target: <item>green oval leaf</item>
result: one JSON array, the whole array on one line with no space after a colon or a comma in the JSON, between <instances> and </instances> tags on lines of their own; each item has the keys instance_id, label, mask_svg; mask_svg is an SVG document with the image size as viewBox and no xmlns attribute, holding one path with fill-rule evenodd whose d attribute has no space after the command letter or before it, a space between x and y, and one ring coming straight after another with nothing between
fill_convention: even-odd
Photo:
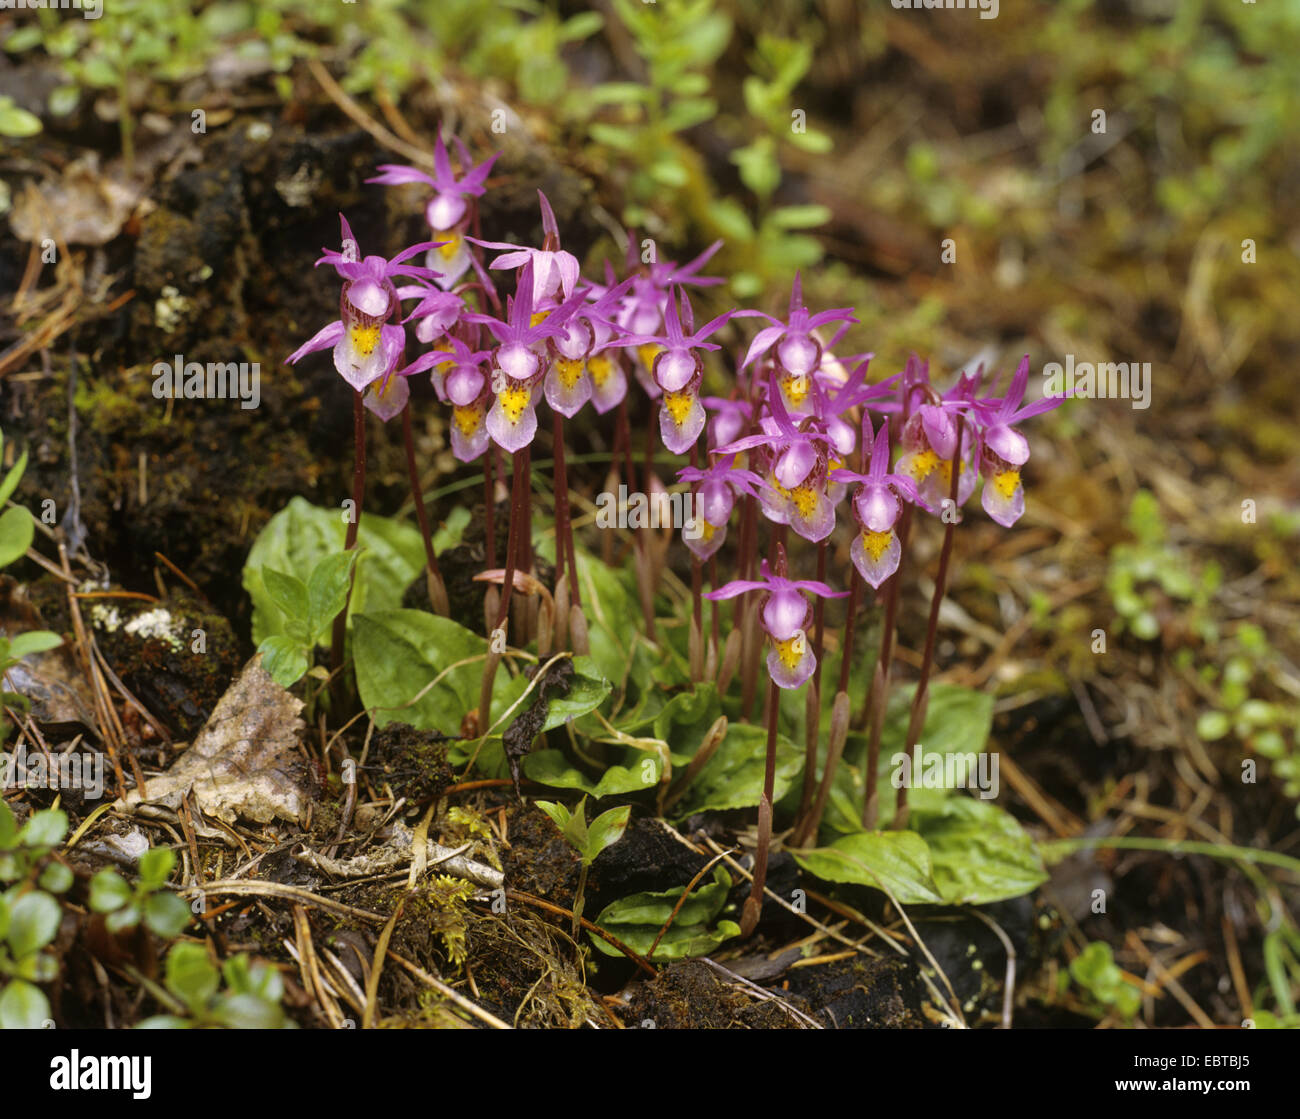
<instances>
[{"instance_id":1,"label":"green oval leaf","mask_svg":"<svg viewBox=\"0 0 1300 1119\"><path fill-rule=\"evenodd\" d=\"M15 959L38 951L51 942L57 932L61 917L61 908L54 898L40 891L32 891L17 899L10 907L10 923L7 939Z\"/></svg>"},{"instance_id":2,"label":"green oval leaf","mask_svg":"<svg viewBox=\"0 0 1300 1119\"><path fill-rule=\"evenodd\" d=\"M0 1029L42 1029L51 1016L50 1006L44 994L35 986L20 979L9 983L0 994Z\"/></svg>"},{"instance_id":3,"label":"green oval leaf","mask_svg":"<svg viewBox=\"0 0 1300 1119\"><path fill-rule=\"evenodd\" d=\"M284 572L311 572L325 556L342 552L347 527L341 510L317 508L299 496L294 498L264 526L249 552L242 575L243 584L253 601L253 641L259 645L268 636L285 633L285 614L272 600L261 577L264 565ZM420 531L407 523L363 513L359 526L358 543L365 549L357 564L356 581L350 605L350 616L367 610L376 611L399 607L404 591L426 564Z\"/></svg>"},{"instance_id":4,"label":"green oval leaf","mask_svg":"<svg viewBox=\"0 0 1300 1119\"><path fill-rule=\"evenodd\" d=\"M917 803L913 808L911 822L929 846L935 882L945 902L952 904L985 904L1027 894L1048 878L1036 845L1014 817L994 804L964 795L953 795L939 803Z\"/></svg>"},{"instance_id":5,"label":"green oval leaf","mask_svg":"<svg viewBox=\"0 0 1300 1119\"><path fill-rule=\"evenodd\" d=\"M889 831L885 832L862 832L842 837L827 847L792 853L800 866L813 875L827 881L860 885L886 890L901 904L937 903L943 900L933 878L930 851L921 836L911 831Z\"/></svg>"}]
</instances>

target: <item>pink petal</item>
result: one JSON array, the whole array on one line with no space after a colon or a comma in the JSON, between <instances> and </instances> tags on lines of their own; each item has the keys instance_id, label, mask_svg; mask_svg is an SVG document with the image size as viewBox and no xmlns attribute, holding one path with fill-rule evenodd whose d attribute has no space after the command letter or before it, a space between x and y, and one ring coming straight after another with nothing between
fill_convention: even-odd
<instances>
[{"instance_id":1,"label":"pink petal","mask_svg":"<svg viewBox=\"0 0 1300 1119\"><path fill-rule=\"evenodd\" d=\"M794 489L806 479L816 464L817 460L817 452L810 443L802 440L792 444L779 458L775 470L776 479L787 489Z\"/></svg>"},{"instance_id":2,"label":"pink petal","mask_svg":"<svg viewBox=\"0 0 1300 1119\"><path fill-rule=\"evenodd\" d=\"M774 640L782 641L790 639L803 628L807 620L809 610L807 601L799 591L787 587L775 590L769 595L763 607L762 615L764 628Z\"/></svg>"},{"instance_id":3,"label":"pink petal","mask_svg":"<svg viewBox=\"0 0 1300 1119\"><path fill-rule=\"evenodd\" d=\"M677 454L686 453L697 440L705 425L706 414L697 397L680 427L675 423L667 407L663 406L660 410L660 431L665 447L671 452Z\"/></svg>"},{"instance_id":4,"label":"pink petal","mask_svg":"<svg viewBox=\"0 0 1300 1119\"><path fill-rule=\"evenodd\" d=\"M1021 433L1006 425L995 425L988 428L984 437L985 443L998 457L1015 466L1021 466L1028 460L1030 453L1028 441Z\"/></svg>"},{"instance_id":5,"label":"pink petal","mask_svg":"<svg viewBox=\"0 0 1300 1119\"><path fill-rule=\"evenodd\" d=\"M426 205L426 218L431 229L437 234L451 230L465 215L467 207L463 197L458 193L445 192L434 195Z\"/></svg>"},{"instance_id":6,"label":"pink petal","mask_svg":"<svg viewBox=\"0 0 1300 1119\"><path fill-rule=\"evenodd\" d=\"M389 377L386 387L383 380L372 383L363 398L364 406L386 423L399 414L407 405L409 398L409 387L405 377L394 374Z\"/></svg>"},{"instance_id":7,"label":"pink petal","mask_svg":"<svg viewBox=\"0 0 1300 1119\"><path fill-rule=\"evenodd\" d=\"M310 339L286 358L286 362L294 364L307 354L332 347L343 337L345 329L340 319L328 324L319 331Z\"/></svg>"},{"instance_id":8,"label":"pink petal","mask_svg":"<svg viewBox=\"0 0 1300 1119\"><path fill-rule=\"evenodd\" d=\"M698 362L689 350L668 350L659 355L654 364L653 373L657 382L664 391L675 392L685 387L698 370Z\"/></svg>"}]
</instances>

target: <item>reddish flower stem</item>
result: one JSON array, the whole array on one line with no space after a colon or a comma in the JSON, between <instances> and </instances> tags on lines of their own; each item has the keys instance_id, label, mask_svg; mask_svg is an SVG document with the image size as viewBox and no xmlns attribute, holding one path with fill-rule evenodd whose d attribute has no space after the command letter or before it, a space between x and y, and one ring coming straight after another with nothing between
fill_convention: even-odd
<instances>
[{"instance_id":1,"label":"reddish flower stem","mask_svg":"<svg viewBox=\"0 0 1300 1119\"><path fill-rule=\"evenodd\" d=\"M553 454L555 465L556 530L556 578L557 584L566 567L566 557L571 605L581 606L581 597L578 583L569 499L562 419L559 413L553 411Z\"/></svg>"},{"instance_id":2,"label":"reddish flower stem","mask_svg":"<svg viewBox=\"0 0 1300 1119\"><path fill-rule=\"evenodd\" d=\"M507 619L520 547L519 535L530 531L524 521L524 489L530 482L528 467L531 449L526 446L513 454L513 476L510 499L511 508L508 526L504 578L496 622L488 635L489 649L481 686L478 719L480 733L489 727L491 697L495 676L500 660L500 654L493 651L492 645L498 641L497 634L502 632Z\"/></svg>"},{"instance_id":3,"label":"reddish flower stem","mask_svg":"<svg viewBox=\"0 0 1300 1119\"><path fill-rule=\"evenodd\" d=\"M741 660L742 697L740 712L743 721L749 722L757 685L759 649L751 647L751 619L756 608L754 604L748 601L749 596L739 596L736 601L732 619L733 627L739 629L746 644L742 647ZM741 579L753 579L757 547L757 519L756 498L747 494L742 515L741 546Z\"/></svg>"},{"instance_id":4,"label":"reddish flower stem","mask_svg":"<svg viewBox=\"0 0 1300 1119\"><path fill-rule=\"evenodd\" d=\"M767 734L764 788L758 811L758 837L751 892L744 905L740 924L742 937L750 935L758 923L761 914L771 838L776 760L777 718L779 706L779 690L775 681L770 681L767 708Z\"/></svg>"},{"instance_id":5,"label":"reddish flower stem","mask_svg":"<svg viewBox=\"0 0 1300 1119\"><path fill-rule=\"evenodd\" d=\"M824 599L818 596L815 603L814 643L813 650L816 660L812 684L817 696L817 702L812 713L813 717L812 725L805 730L805 758L802 793L797 818L801 823L806 820L811 810L816 786L817 752L820 732L820 695L824 640ZM822 540L818 543L817 578L818 582L825 582L827 557L826 541Z\"/></svg>"},{"instance_id":6,"label":"reddish flower stem","mask_svg":"<svg viewBox=\"0 0 1300 1119\"><path fill-rule=\"evenodd\" d=\"M485 555L487 568L491 569L496 566L495 516L495 490L494 467L496 454L495 445L489 444L483 456L485 517Z\"/></svg>"},{"instance_id":7,"label":"reddish flower stem","mask_svg":"<svg viewBox=\"0 0 1300 1119\"><path fill-rule=\"evenodd\" d=\"M692 550L691 556L692 578L692 614L694 627L702 648L704 639L702 597L702 562ZM689 458L690 466L698 469L699 451L698 440L691 445ZM694 510L697 516L699 510Z\"/></svg>"},{"instance_id":8,"label":"reddish flower stem","mask_svg":"<svg viewBox=\"0 0 1300 1119\"><path fill-rule=\"evenodd\" d=\"M844 747L844 733L837 735L837 723L833 716L831 726L829 747L825 768L810 812L803 819L792 840L794 846L804 846L817 838ZM850 565L849 576L850 592L846 610L845 636L838 685L837 698L841 693L847 698L855 633L855 619L860 599L861 580L856 568Z\"/></svg>"},{"instance_id":9,"label":"reddish flower stem","mask_svg":"<svg viewBox=\"0 0 1300 1119\"><path fill-rule=\"evenodd\" d=\"M449 610L444 581L435 554L427 511L425 507L415 455L409 399L402 412L402 424L409 478L417 519L422 535L428 568L431 606L437 614L446 616Z\"/></svg>"},{"instance_id":10,"label":"reddish flower stem","mask_svg":"<svg viewBox=\"0 0 1300 1119\"><path fill-rule=\"evenodd\" d=\"M636 483L633 455L632 439L625 397L618 405L618 424L623 453L627 487L630 492ZM653 596L638 594L642 606L643 618L646 635L650 641L655 641L655 622L653 612ZM632 541L639 559L643 558L647 546L639 529L633 531ZM649 465L647 461L647 472L646 491L648 496L649 488ZM644 565L639 562L636 566L638 571L644 571ZM652 452L653 446L652 440L648 447L648 454Z\"/></svg>"},{"instance_id":11,"label":"reddish flower stem","mask_svg":"<svg viewBox=\"0 0 1300 1119\"><path fill-rule=\"evenodd\" d=\"M922 729L928 703L928 687L937 635L939 613L946 590L947 577L957 521L957 502L965 417L959 412L956 424L956 449L952 460L950 489L951 515L947 522L932 598L920 673L910 712L905 748L914 765L914 753L917 737ZM894 827L900 829L906 828L909 818L908 792L910 780L901 784L898 790ZM909 780L913 775L913 768L909 767Z\"/></svg>"},{"instance_id":12,"label":"reddish flower stem","mask_svg":"<svg viewBox=\"0 0 1300 1119\"><path fill-rule=\"evenodd\" d=\"M719 605L716 600L712 600L710 610L712 642L718 656L721 657ZM716 552L709 558L709 582L711 590L718 588Z\"/></svg>"}]
</instances>

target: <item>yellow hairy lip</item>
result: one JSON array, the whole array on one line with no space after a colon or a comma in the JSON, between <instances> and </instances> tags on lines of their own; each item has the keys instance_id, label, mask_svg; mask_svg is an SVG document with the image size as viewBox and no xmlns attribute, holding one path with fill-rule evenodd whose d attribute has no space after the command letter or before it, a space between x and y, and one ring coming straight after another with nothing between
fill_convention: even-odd
<instances>
[{"instance_id":1,"label":"yellow hairy lip","mask_svg":"<svg viewBox=\"0 0 1300 1119\"><path fill-rule=\"evenodd\" d=\"M437 251L444 261L451 261L461 249L461 239L459 234L454 231L435 232L431 240L445 242Z\"/></svg>"},{"instance_id":2,"label":"yellow hairy lip","mask_svg":"<svg viewBox=\"0 0 1300 1119\"><path fill-rule=\"evenodd\" d=\"M563 358L556 358L554 364L559 380L566 391L570 391L578 384L584 366L582 361Z\"/></svg>"},{"instance_id":3,"label":"yellow hairy lip","mask_svg":"<svg viewBox=\"0 0 1300 1119\"><path fill-rule=\"evenodd\" d=\"M453 420L462 435L467 437L473 435L477 430L481 421L481 412L475 405L453 407Z\"/></svg>"},{"instance_id":4,"label":"yellow hairy lip","mask_svg":"<svg viewBox=\"0 0 1300 1119\"><path fill-rule=\"evenodd\" d=\"M508 385L498 394L498 401L512 424L519 422L523 412L531 400L531 389L522 386Z\"/></svg>"},{"instance_id":5,"label":"yellow hairy lip","mask_svg":"<svg viewBox=\"0 0 1300 1119\"><path fill-rule=\"evenodd\" d=\"M817 492L811 485L801 484L789 493L800 517L806 520L812 516L816 509L818 496Z\"/></svg>"},{"instance_id":6,"label":"yellow hairy lip","mask_svg":"<svg viewBox=\"0 0 1300 1119\"><path fill-rule=\"evenodd\" d=\"M681 427L689 416L695 399L689 392L665 392L663 400L664 405L676 426Z\"/></svg>"},{"instance_id":7,"label":"yellow hairy lip","mask_svg":"<svg viewBox=\"0 0 1300 1119\"><path fill-rule=\"evenodd\" d=\"M806 646L806 640L802 634L798 634L785 641L772 641L781 662L787 670L793 671L801 662Z\"/></svg>"},{"instance_id":8,"label":"yellow hairy lip","mask_svg":"<svg viewBox=\"0 0 1300 1119\"><path fill-rule=\"evenodd\" d=\"M887 530L883 532L877 532L870 530L864 530L861 535L864 547L873 562L878 562L888 547L893 535L892 530Z\"/></svg>"},{"instance_id":9,"label":"yellow hairy lip","mask_svg":"<svg viewBox=\"0 0 1300 1119\"><path fill-rule=\"evenodd\" d=\"M609 357L598 355L588 360L587 367L594 384L597 388L601 387L612 373L612 363Z\"/></svg>"},{"instance_id":10,"label":"yellow hairy lip","mask_svg":"<svg viewBox=\"0 0 1300 1119\"><path fill-rule=\"evenodd\" d=\"M996 489L1002 498L1009 500L1013 497L1020 482L1019 470L1007 470L996 474L993 481Z\"/></svg>"},{"instance_id":11,"label":"yellow hairy lip","mask_svg":"<svg viewBox=\"0 0 1300 1119\"><path fill-rule=\"evenodd\" d=\"M368 326L354 325L349 328L349 336L353 348L364 357L370 357L379 341L381 329L379 325Z\"/></svg>"}]
</instances>

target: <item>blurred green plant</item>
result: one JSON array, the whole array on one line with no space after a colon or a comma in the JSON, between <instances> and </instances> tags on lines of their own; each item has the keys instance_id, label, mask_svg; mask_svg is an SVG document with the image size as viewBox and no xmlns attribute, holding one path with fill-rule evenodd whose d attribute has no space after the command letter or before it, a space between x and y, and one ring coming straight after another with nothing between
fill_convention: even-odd
<instances>
[{"instance_id":1,"label":"blurred green plant","mask_svg":"<svg viewBox=\"0 0 1300 1119\"><path fill-rule=\"evenodd\" d=\"M1300 8L1293 4L1261 5L1190 0L1169 6L1160 18L1134 19L1119 36L1108 22L1090 23L1091 0L1065 0L1052 6L1031 47L1053 58L1053 80L1043 109L1047 127L1041 151L1048 166L1059 166L1061 157L1080 140L1081 126L1101 104L1125 106L1133 129L1146 136L1161 157L1152 164L1156 170L1155 199L1180 227L1199 224L1229 208L1239 210L1246 197L1260 197L1273 177L1260 173L1262 162L1282 149L1292 127L1293 107L1300 96L1300 69L1289 63L1300 49ZM1176 135L1161 129L1161 117L1174 106L1179 124ZM1100 80L1109 86L1103 99L1096 92ZM1243 56L1259 60L1259 64L1242 65Z\"/></svg>"},{"instance_id":2,"label":"blurred green plant","mask_svg":"<svg viewBox=\"0 0 1300 1119\"><path fill-rule=\"evenodd\" d=\"M141 855L139 861L139 879L134 886L112 869L106 868L96 873L90 881L89 906L92 911L105 915L105 923L109 933L118 934L138 926L142 921L149 930L161 938L172 940L179 936L191 919L190 908L183 899L165 888L176 861L174 853L166 848L152 848Z\"/></svg>"},{"instance_id":3,"label":"blurred green plant","mask_svg":"<svg viewBox=\"0 0 1300 1119\"><path fill-rule=\"evenodd\" d=\"M1185 552L1171 543L1155 495L1142 489L1134 497L1125 523L1136 541L1117 544L1111 550L1106 585L1118 616L1117 628L1121 633L1127 631L1142 640L1153 640L1161 635L1160 617L1166 600L1176 600L1180 612L1185 614L1188 628L1203 642L1217 641L1219 630L1208 607L1223 578L1219 565L1210 561L1197 573Z\"/></svg>"},{"instance_id":4,"label":"blurred green plant","mask_svg":"<svg viewBox=\"0 0 1300 1119\"><path fill-rule=\"evenodd\" d=\"M37 134L41 131L42 125L39 117L16 105L10 96L0 96L0 135L12 138L21 138Z\"/></svg>"},{"instance_id":5,"label":"blurred green plant","mask_svg":"<svg viewBox=\"0 0 1300 1119\"><path fill-rule=\"evenodd\" d=\"M588 128L588 136L615 155L618 166L630 168L625 187L627 201L623 218L629 226L654 228L656 219L650 203L670 201L699 177L697 154L678 137L681 132L711 120L718 112L718 101L711 94L710 67L727 47L733 27L728 16L714 9L714 0L670 0L648 5L636 0L613 0L613 10L643 65L646 80L600 83L588 92L592 107L606 108L611 119L593 121Z\"/></svg>"},{"instance_id":6,"label":"blurred green plant","mask_svg":"<svg viewBox=\"0 0 1300 1119\"><path fill-rule=\"evenodd\" d=\"M1066 985L1072 980L1084 993L1089 1002L1101 1013L1116 1013L1126 1024L1132 1020L1141 1006L1141 990L1128 980L1115 962L1110 945L1099 940L1088 944L1084 951L1070 962L1068 976L1061 975L1062 982Z\"/></svg>"},{"instance_id":7,"label":"blurred green plant","mask_svg":"<svg viewBox=\"0 0 1300 1119\"><path fill-rule=\"evenodd\" d=\"M34 812L20 830L9 806L0 800L0 883L7 884L0 896L0 1022L0 1028L40 1029L52 1017L48 1000L37 984L53 980L58 974L58 961L48 950L62 921L62 909L56 898L72 885L74 875L66 865L51 857L52 849L63 840L69 824L65 813L57 809Z\"/></svg>"},{"instance_id":8,"label":"blurred green plant","mask_svg":"<svg viewBox=\"0 0 1300 1119\"><path fill-rule=\"evenodd\" d=\"M1258 696L1266 682L1284 679L1282 659L1272 647L1264 630L1256 623L1242 622L1237 624L1232 640L1227 645L1228 656L1221 668L1211 663L1199 668L1198 676L1213 697L1213 707L1198 716L1197 733L1205 741L1219 740L1230 734L1257 754L1270 760L1273 774L1282 781L1285 795L1300 801L1300 711L1294 703L1274 702ZM1295 809L1300 816L1300 803Z\"/></svg>"},{"instance_id":9,"label":"blurred green plant","mask_svg":"<svg viewBox=\"0 0 1300 1119\"><path fill-rule=\"evenodd\" d=\"M26 696L9 690L4 686L9 672L26 656L58 647L63 642L59 635L49 631L36 630L11 636L0 634L0 703L10 707L28 709L29 702ZM22 506L15 505L0 514L0 567L5 567L22 557L31 545L34 537L34 523L30 512ZM0 507L9 499L21 480L28 462L28 454L25 448L16 462L0 481ZM10 729L8 722L0 722L0 744L7 739ZM3 454L4 434L0 431L0 454Z\"/></svg>"},{"instance_id":10,"label":"blurred green plant","mask_svg":"<svg viewBox=\"0 0 1300 1119\"><path fill-rule=\"evenodd\" d=\"M39 8L37 22L20 27L4 40L4 49L13 53L40 46L59 63L66 80L50 94L49 109L55 117L70 114L89 91L107 91L113 95L124 159L130 168L134 151L134 104L148 101L148 88L153 81L178 82L201 73L211 58L225 47L223 36L229 29L222 19L226 5L213 5L198 12L188 0L113 0L111 8L97 19L66 19L53 9Z\"/></svg>"},{"instance_id":11,"label":"blurred green plant","mask_svg":"<svg viewBox=\"0 0 1300 1119\"><path fill-rule=\"evenodd\" d=\"M265 637L259 645L264 668L283 687L290 687L308 672L314 648L326 638L334 619L347 605L351 571L359 549L326 554L314 566L306 583L295 575L266 566L261 567L261 579L267 595L284 616L284 632Z\"/></svg>"},{"instance_id":12,"label":"blurred green plant","mask_svg":"<svg viewBox=\"0 0 1300 1119\"><path fill-rule=\"evenodd\" d=\"M227 959L219 970L209 959L206 948L198 944L183 942L173 946L166 960L165 989L146 981L147 988L171 1012L146 1019L136 1028L149 1029L225 1028L230 1029L293 1029L297 1025L286 1016L280 1004L283 994L283 983L276 969L242 954Z\"/></svg>"}]
</instances>

